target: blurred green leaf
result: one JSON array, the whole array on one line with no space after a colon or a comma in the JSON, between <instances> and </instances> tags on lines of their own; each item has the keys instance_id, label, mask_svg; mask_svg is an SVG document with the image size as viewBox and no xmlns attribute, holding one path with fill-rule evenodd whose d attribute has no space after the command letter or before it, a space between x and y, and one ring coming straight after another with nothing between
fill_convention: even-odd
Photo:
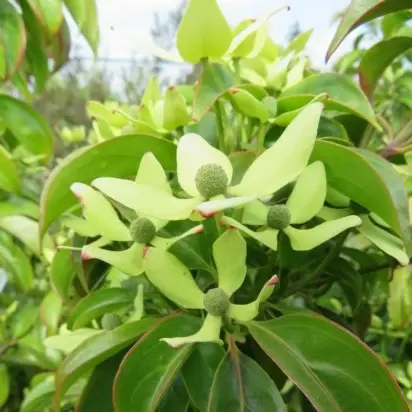
<instances>
[{"instance_id":1,"label":"blurred green leaf","mask_svg":"<svg viewBox=\"0 0 412 412\"><path fill-rule=\"evenodd\" d=\"M10 384L9 373L7 365L3 364L0 364L0 407L4 405L7 400L9 396L10 388Z\"/></svg>"},{"instance_id":2,"label":"blurred green leaf","mask_svg":"<svg viewBox=\"0 0 412 412\"><path fill-rule=\"evenodd\" d=\"M56 34L60 27L63 19L63 5L62 0L27 0L31 7L35 15L42 25L45 30L49 35L50 37Z\"/></svg>"},{"instance_id":3,"label":"blurred green leaf","mask_svg":"<svg viewBox=\"0 0 412 412\"><path fill-rule=\"evenodd\" d=\"M52 289L43 299L40 305L40 317L44 325L47 327L48 335L52 335L56 334L59 323L60 318L62 309L62 302L61 298Z\"/></svg>"},{"instance_id":4,"label":"blurred green leaf","mask_svg":"<svg viewBox=\"0 0 412 412\"><path fill-rule=\"evenodd\" d=\"M18 193L21 189L19 176L18 175L17 169L10 154L4 147L0 145L0 189L13 193Z\"/></svg>"},{"instance_id":5,"label":"blurred green leaf","mask_svg":"<svg viewBox=\"0 0 412 412\"><path fill-rule=\"evenodd\" d=\"M326 57L327 61L350 32L360 25L376 18L394 12L411 8L410 0L352 0L343 17L329 46Z\"/></svg>"},{"instance_id":6,"label":"blurred green leaf","mask_svg":"<svg viewBox=\"0 0 412 412\"><path fill-rule=\"evenodd\" d=\"M72 251L66 249L62 249L57 251L53 258L51 265L50 272L50 280L52 285L62 299L66 301L69 300L72 283L75 272L72 255Z\"/></svg>"},{"instance_id":7,"label":"blurred green leaf","mask_svg":"<svg viewBox=\"0 0 412 412\"><path fill-rule=\"evenodd\" d=\"M353 335L341 327L319 316L299 315L287 315L276 319L264 322L253 322L248 325L249 331L261 347L279 366L299 388L311 402L316 409L324 411L351 411L355 410L392 411L408 411L407 403L394 379L375 353Z\"/></svg>"}]
</instances>

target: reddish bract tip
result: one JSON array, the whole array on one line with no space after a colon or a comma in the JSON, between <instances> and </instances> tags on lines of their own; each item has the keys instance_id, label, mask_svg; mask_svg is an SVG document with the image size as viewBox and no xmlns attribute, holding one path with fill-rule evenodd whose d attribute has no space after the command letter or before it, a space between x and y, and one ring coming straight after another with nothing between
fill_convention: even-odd
<instances>
[{"instance_id":1,"label":"reddish bract tip","mask_svg":"<svg viewBox=\"0 0 412 412\"><path fill-rule=\"evenodd\" d=\"M194 116L193 115L191 121L192 119L192 121L197 123L197 121L198 123L200 119L198 117Z\"/></svg>"},{"instance_id":2,"label":"reddish bract tip","mask_svg":"<svg viewBox=\"0 0 412 412\"><path fill-rule=\"evenodd\" d=\"M239 92L241 90L237 88L231 88L229 89L230 93L235 94Z\"/></svg>"},{"instance_id":3,"label":"reddish bract tip","mask_svg":"<svg viewBox=\"0 0 412 412\"><path fill-rule=\"evenodd\" d=\"M207 212L205 212L199 211L200 215L205 218L207 219L208 218L212 217L217 213L218 213L217 211Z\"/></svg>"},{"instance_id":4,"label":"reddish bract tip","mask_svg":"<svg viewBox=\"0 0 412 412\"><path fill-rule=\"evenodd\" d=\"M265 286L273 286L279 283L280 279L278 276L279 275L274 275L266 284Z\"/></svg>"},{"instance_id":5,"label":"reddish bract tip","mask_svg":"<svg viewBox=\"0 0 412 412\"><path fill-rule=\"evenodd\" d=\"M176 88L176 86L172 85L173 86L168 86L168 89L171 90L177 89Z\"/></svg>"},{"instance_id":6,"label":"reddish bract tip","mask_svg":"<svg viewBox=\"0 0 412 412\"><path fill-rule=\"evenodd\" d=\"M148 256L147 255L150 249L150 247L145 247L143 250L143 256L144 258Z\"/></svg>"},{"instance_id":7,"label":"reddish bract tip","mask_svg":"<svg viewBox=\"0 0 412 412\"><path fill-rule=\"evenodd\" d=\"M85 261L92 259L92 257L85 252L83 250L81 253L81 258L84 262Z\"/></svg>"},{"instance_id":8,"label":"reddish bract tip","mask_svg":"<svg viewBox=\"0 0 412 412\"><path fill-rule=\"evenodd\" d=\"M198 227L194 233L197 234L204 232L204 228L205 227L201 226L199 228Z\"/></svg>"}]
</instances>

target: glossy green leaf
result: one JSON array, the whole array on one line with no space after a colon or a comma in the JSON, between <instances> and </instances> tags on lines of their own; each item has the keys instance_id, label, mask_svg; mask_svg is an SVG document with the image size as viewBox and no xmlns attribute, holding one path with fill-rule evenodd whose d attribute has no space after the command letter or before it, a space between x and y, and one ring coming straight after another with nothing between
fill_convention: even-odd
<instances>
[{"instance_id":1,"label":"glossy green leaf","mask_svg":"<svg viewBox=\"0 0 412 412\"><path fill-rule=\"evenodd\" d=\"M83 391L76 409L77 412L114 412L114 409L112 399L112 389L115 376L123 358L127 351L122 351L96 366Z\"/></svg>"},{"instance_id":2,"label":"glossy green leaf","mask_svg":"<svg viewBox=\"0 0 412 412\"><path fill-rule=\"evenodd\" d=\"M9 396L10 390L10 382L8 368L6 364L0 364L0 407L4 405L7 400Z\"/></svg>"},{"instance_id":3,"label":"glossy green leaf","mask_svg":"<svg viewBox=\"0 0 412 412\"><path fill-rule=\"evenodd\" d=\"M373 110L367 98L362 91L351 79L339 74L324 73L320 74L315 74L305 79L283 92L278 101L279 107L279 111L284 112L283 107L290 101L295 102L295 109L307 103L318 95L326 93L328 97L324 102L326 108L333 110L356 114L368 121L377 128L380 129Z\"/></svg>"},{"instance_id":4,"label":"glossy green leaf","mask_svg":"<svg viewBox=\"0 0 412 412\"><path fill-rule=\"evenodd\" d=\"M13 274L13 280L19 290L26 291L30 290L33 286L33 282L34 276L32 266L29 257L25 252L16 245L5 245L0 242L0 260L5 267Z\"/></svg>"},{"instance_id":5,"label":"glossy green leaf","mask_svg":"<svg viewBox=\"0 0 412 412\"><path fill-rule=\"evenodd\" d=\"M0 12L0 34L1 32L0 42L0 80L4 81L9 79L16 73L23 61L26 45L26 34L22 18L15 7L9 2L3 2ZM4 58L4 63L1 62Z\"/></svg>"},{"instance_id":6,"label":"glossy green leaf","mask_svg":"<svg viewBox=\"0 0 412 412\"><path fill-rule=\"evenodd\" d=\"M348 133L343 125L339 121L335 119L322 116L319 123L318 132L318 138L329 137L334 137L342 139L349 141Z\"/></svg>"},{"instance_id":7,"label":"glossy green leaf","mask_svg":"<svg viewBox=\"0 0 412 412\"><path fill-rule=\"evenodd\" d=\"M49 335L54 335L57 331L57 327L58 327L62 309L62 301L58 294L52 290L44 297L40 305L40 316L43 323L46 327Z\"/></svg>"},{"instance_id":8,"label":"glossy green leaf","mask_svg":"<svg viewBox=\"0 0 412 412\"><path fill-rule=\"evenodd\" d=\"M187 412L189 407L189 398L184 384L182 379L181 374L178 374L172 383L164 396L161 401L157 412L167 412L171 411L176 412Z\"/></svg>"},{"instance_id":9,"label":"glossy green leaf","mask_svg":"<svg viewBox=\"0 0 412 412\"><path fill-rule=\"evenodd\" d=\"M153 319L146 318L139 321L124 324L110 331L105 331L88 339L79 346L71 353L67 357L56 372L56 402L59 402L70 387L83 375L104 361L136 341L138 337L148 330L153 324Z\"/></svg>"},{"instance_id":10,"label":"glossy green leaf","mask_svg":"<svg viewBox=\"0 0 412 412\"><path fill-rule=\"evenodd\" d=\"M216 0L189 0L188 4L185 10L177 32L177 47L180 54L185 61L192 63L197 63L203 58L219 58L226 52L229 47L232 40L232 34L231 29L222 12Z\"/></svg>"},{"instance_id":11,"label":"glossy green leaf","mask_svg":"<svg viewBox=\"0 0 412 412\"><path fill-rule=\"evenodd\" d=\"M114 404L117 412L127 412L134 410L141 412L148 412L156 410L178 372L192 351L192 345L186 345L176 349L172 349L164 342L159 340L164 337L175 335L189 335L199 329L199 319L186 316L174 316L164 321L143 336L126 355L116 376L114 387Z\"/></svg>"},{"instance_id":12,"label":"glossy green leaf","mask_svg":"<svg viewBox=\"0 0 412 412\"><path fill-rule=\"evenodd\" d=\"M101 143L97 145L81 149L68 156L50 175L43 189L41 200L41 216L40 221L41 233L43 234L54 220L76 203L76 199L70 191L71 184L75 182L89 183L94 179L101 176L109 176L120 177L135 176L141 158L145 152L152 152L167 172L176 170L176 149L175 145L165 140L145 135L132 135L119 137Z\"/></svg>"},{"instance_id":13,"label":"glossy green leaf","mask_svg":"<svg viewBox=\"0 0 412 412\"><path fill-rule=\"evenodd\" d=\"M43 117L31 107L27 103L6 95L0 94L0 117L4 122L5 126L9 129L16 139L20 141L32 154L44 156L44 161L46 161L52 156L54 145L54 139L52 129Z\"/></svg>"},{"instance_id":14,"label":"glossy green leaf","mask_svg":"<svg viewBox=\"0 0 412 412\"><path fill-rule=\"evenodd\" d=\"M211 108L217 99L229 89L235 85L235 81L233 73L228 67L218 64L209 64L203 71L199 82L196 86L193 104L193 109L192 118L196 121L201 119Z\"/></svg>"},{"instance_id":15,"label":"glossy green leaf","mask_svg":"<svg viewBox=\"0 0 412 412\"><path fill-rule=\"evenodd\" d=\"M99 33L97 9L95 0L64 0L65 4L70 12L73 18L77 24L81 32L89 44L94 53L97 54L99 42Z\"/></svg>"},{"instance_id":16,"label":"glossy green leaf","mask_svg":"<svg viewBox=\"0 0 412 412\"><path fill-rule=\"evenodd\" d=\"M237 111L249 117L257 118L263 123L267 122L269 118L269 113L266 107L248 91L237 88L231 88L229 91L229 95L234 106Z\"/></svg>"},{"instance_id":17,"label":"glossy green leaf","mask_svg":"<svg viewBox=\"0 0 412 412\"><path fill-rule=\"evenodd\" d=\"M50 271L50 280L53 287L62 299L66 301L69 299L72 282L75 274L75 269L73 264L72 251L62 249L57 251L52 261Z\"/></svg>"},{"instance_id":18,"label":"glossy green leaf","mask_svg":"<svg viewBox=\"0 0 412 412\"><path fill-rule=\"evenodd\" d=\"M328 60L348 34L360 25L376 18L394 12L411 8L411 4L409 0L353 0L346 11L328 48L326 59Z\"/></svg>"},{"instance_id":19,"label":"glossy green leaf","mask_svg":"<svg viewBox=\"0 0 412 412\"><path fill-rule=\"evenodd\" d=\"M408 324L411 313L410 300L410 289L409 291L410 283L410 276L408 268L396 268L393 273L393 277L389 285L389 296L387 302L387 309L390 323L392 328L405 328Z\"/></svg>"},{"instance_id":20,"label":"glossy green leaf","mask_svg":"<svg viewBox=\"0 0 412 412\"><path fill-rule=\"evenodd\" d=\"M103 314L113 312L117 310L125 308L133 303L133 295L128 290L121 288L111 288L107 289L102 289L92 293L80 301L71 312L68 321L68 327L71 329L77 329L90 323L94 319L101 317Z\"/></svg>"},{"instance_id":21,"label":"glossy green leaf","mask_svg":"<svg viewBox=\"0 0 412 412\"><path fill-rule=\"evenodd\" d=\"M167 88L164 99L164 106L163 125L166 129L171 130L184 126L189 123L190 119L189 111L185 99L178 89L174 85Z\"/></svg>"},{"instance_id":22,"label":"glossy green leaf","mask_svg":"<svg viewBox=\"0 0 412 412\"><path fill-rule=\"evenodd\" d=\"M55 35L58 31L62 23L63 19L63 5L62 0L55 0L51 1L47 0L27 0L31 7L34 13L50 36Z\"/></svg>"},{"instance_id":23,"label":"glossy green leaf","mask_svg":"<svg viewBox=\"0 0 412 412\"><path fill-rule=\"evenodd\" d=\"M273 411L286 412L286 407L279 392L274 383L263 369L252 359L240 352L233 342L231 342L229 349L217 368L210 393L209 402L207 411L212 412L229 411L233 410L244 412L248 411L259 412Z\"/></svg>"},{"instance_id":24,"label":"glossy green leaf","mask_svg":"<svg viewBox=\"0 0 412 412\"><path fill-rule=\"evenodd\" d=\"M0 228L5 230L14 236L27 246L32 252L40 256L41 254L41 249L39 239L39 228L38 223L31 219L25 216L13 215L0 218ZM53 249L53 243L50 237L47 234L44 239L46 248Z\"/></svg>"},{"instance_id":25,"label":"glossy green leaf","mask_svg":"<svg viewBox=\"0 0 412 412\"><path fill-rule=\"evenodd\" d=\"M408 226L408 204L405 186L402 180L390 163L371 152L361 149L346 147L331 142L317 141L312 156L312 160L321 160L325 165L328 183L330 186L376 214L384 220L407 242L410 236Z\"/></svg>"},{"instance_id":26,"label":"glossy green leaf","mask_svg":"<svg viewBox=\"0 0 412 412\"><path fill-rule=\"evenodd\" d=\"M39 316L39 311L37 307L32 303L28 303L26 304L22 304L18 309L13 315L11 319L12 319L11 326L12 335L14 339L20 338L27 333L30 329L35 323Z\"/></svg>"},{"instance_id":27,"label":"glossy green leaf","mask_svg":"<svg viewBox=\"0 0 412 412\"><path fill-rule=\"evenodd\" d=\"M286 54L291 51L298 53L302 52L305 48L313 32L313 28L297 35L292 41L290 41L285 51Z\"/></svg>"},{"instance_id":28,"label":"glossy green leaf","mask_svg":"<svg viewBox=\"0 0 412 412\"><path fill-rule=\"evenodd\" d=\"M322 317L305 315L287 315L280 318L264 322L253 322L248 325L249 331L257 342L270 357L281 368L306 396L317 410L328 411L346 411L361 410L386 411L407 411L408 407L402 394L394 379L379 358L367 346L346 330Z\"/></svg>"},{"instance_id":29,"label":"glossy green leaf","mask_svg":"<svg viewBox=\"0 0 412 412\"><path fill-rule=\"evenodd\" d=\"M372 96L375 89L381 76L394 59L412 47L412 37L393 37L389 39L381 41L366 51L362 58L358 68L360 84L364 92L370 97Z\"/></svg>"},{"instance_id":30,"label":"glossy green leaf","mask_svg":"<svg viewBox=\"0 0 412 412\"><path fill-rule=\"evenodd\" d=\"M207 412L209 396L216 370L225 355L225 353L222 346L212 343L204 343L195 345L193 352L183 366L181 370L184 382L191 400L201 412Z\"/></svg>"},{"instance_id":31,"label":"glossy green leaf","mask_svg":"<svg viewBox=\"0 0 412 412\"><path fill-rule=\"evenodd\" d=\"M0 146L0 189L4 190L7 192L16 193L20 191L20 181L16 167L11 156L3 146Z\"/></svg>"}]
</instances>

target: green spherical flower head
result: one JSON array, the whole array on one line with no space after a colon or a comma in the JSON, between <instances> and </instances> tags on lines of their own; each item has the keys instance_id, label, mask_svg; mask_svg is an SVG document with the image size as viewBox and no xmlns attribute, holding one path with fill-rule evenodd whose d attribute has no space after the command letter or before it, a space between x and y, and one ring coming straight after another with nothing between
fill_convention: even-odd
<instances>
[{"instance_id":1,"label":"green spherical flower head","mask_svg":"<svg viewBox=\"0 0 412 412\"><path fill-rule=\"evenodd\" d=\"M121 317L116 313L106 313L102 318L101 323L104 330L112 330L121 325L122 324Z\"/></svg>"},{"instance_id":2,"label":"green spherical flower head","mask_svg":"<svg viewBox=\"0 0 412 412\"><path fill-rule=\"evenodd\" d=\"M209 290L204 297L204 305L207 312L212 315L217 316L223 316L227 313L230 304L228 295L220 288L215 288Z\"/></svg>"},{"instance_id":3,"label":"green spherical flower head","mask_svg":"<svg viewBox=\"0 0 412 412\"><path fill-rule=\"evenodd\" d=\"M269 210L267 216L267 225L273 229L282 230L288 227L290 223L291 219L290 211L288 209L285 205L273 205Z\"/></svg>"},{"instance_id":4,"label":"green spherical flower head","mask_svg":"<svg viewBox=\"0 0 412 412\"><path fill-rule=\"evenodd\" d=\"M357 215L362 214L369 214L369 210L364 207L361 205L357 203L352 200L350 202L350 206Z\"/></svg>"},{"instance_id":5,"label":"green spherical flower head","mask_svg":"<svg viewBox=\"0 0 412 412\"><path fill-rule=\"evenodd\" d=\"M271 118L275 118L277 114L277 100L272 96L267 96L263 98L261 102L269 112L269 117Z\"/></svg>"},{"instance_id":6,"label":"green spherical flower head","mask_svg":"<svg viewBox=\"0 0 412 412\"><path fill-rule=\"evenodd\" d=\"M196 175L195 180L196 186L200 194L207 199L215 196L224 194L228 186L228 177L224 169L220 165L211 163L212 164L207 164L200 167Z\"/></svg>"},{"instance_id":7,"label":"green spherical flower head","mask_svg":"<svg viewBox=\"0 0 412 412\"><path fill-rule=\"evenodd\" d=\"M147 244L151 242L156 235L156 228L154 224L153 224L151 220L145 217L141 217L136 219L131 223L130 228L130 233L132 238L136 243L143 244Z\"/></svg>"}]
</instances>

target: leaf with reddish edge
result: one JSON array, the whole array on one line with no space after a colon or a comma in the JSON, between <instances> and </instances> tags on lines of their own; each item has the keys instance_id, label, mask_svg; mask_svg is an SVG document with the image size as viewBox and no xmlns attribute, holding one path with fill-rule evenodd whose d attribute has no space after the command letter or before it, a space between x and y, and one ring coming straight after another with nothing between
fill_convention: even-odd
<instances>
[{"instance_id":1,"label":"leaf with reddish edge","mask_svg":"<svg viewBox=\"0 0 412 412\"><path fill-rule=\"evenodd\" d=\"M285 316L265 322L251 322L247 326L253 337L270 358L280 367L308 398L317 410L326 411L347 411L358 410L389 411L408 411L407 403L395 380L378 356L366 345L356 337L340 326L320 316L295 314Z\"/></svg>"},{"instance_id":2,"label":"leaf with reddish edge","mask_svg":"<svg viewBox=\"0 0 412 412\"><path fill-rule=\"evenodd\" d=\"M229 337L229 349L217 368L215 374L210 392L208 407L206 412L235 411L244 412L248 411L259 412L273 411L282 412L286 412L286 407L279 392L274 383L264 370L252 359L240 352L235 343L233 337Z\"/></svg>"},{"instance_id":3,"label":"leaf with reddish edge","mask_svg":"<svg viewBox=\"0 0 412 412\"><path fill-rule=\"evenodd\" d=\"M110 331L104 331L86 340L67 356L60 366L56 373L56 382L55 405L59 405L62 398L69 388L82 376L96 366L136 341L140 335L144 333L153 326L154 322L153 318L145 318L138 321L124 324ZM164 318L159 320L160 323L169 318Z\"/></svg>"},{"instance_id":4,"label":"leaf with reddish edge","mask_svg":"<svg viewBox=\"0 0 412 412\"><path fill-rule=\"evenodd\" d=\"M358 69L360 85L368 97L371 98L378 82L385 70L393 61L397 57L412 47L412 37L400 36L384 40L376 44L365 52L362 58Z\"/></svg>"},{"instance_id":5,"label":"leaf with reddish edge","mask_svg":"<svg viewBox=\"0 0 412 412\"><path fill-rule=\"evenodd\" d=\"M364 23L384 15L411 8L411 4L410 0L353 0L344 15L329 46L326 57L326 63L338 47L350 32L352 32L355 28Z\"/></svg>"},{"instance_id":6,"label":"leaf with reddish edge","mask_svg":"<svg viewBox=\"0 0 412 412\"><path fill-rule=\"evenodd\" d=\"M193 345L185 345L177 349L170 348L165 342L159 340L164 337L192 335L200 328L200 319L183 315L175 315L155 326L144 335L125 356L120 366L114 382L113 393L114 406L117 412L128 412L132 411L147 412L154 412L158 408L161 401L183 364L191 353Z\"/></svg>"}]
</instances>

